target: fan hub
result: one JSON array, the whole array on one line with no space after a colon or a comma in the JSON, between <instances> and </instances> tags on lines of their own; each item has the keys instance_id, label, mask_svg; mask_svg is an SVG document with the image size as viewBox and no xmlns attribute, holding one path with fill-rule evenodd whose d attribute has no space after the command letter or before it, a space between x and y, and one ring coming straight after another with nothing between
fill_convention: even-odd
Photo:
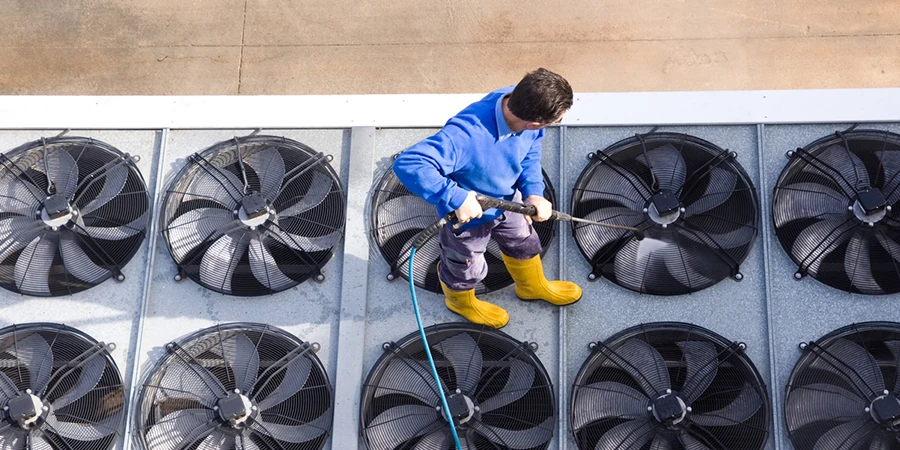
<instances>
[{"instance_id":1,"label":"fan hub","mask_svg":"<svg viewBox=\"0 0 900 450\"><path fill-rule=\"evenodd\" d=\"M43 402L36 396L30 393L22 393L16 397L11 399L7 404L9 417L16 421L22 428L29 428L41 417L44 410Z\"/></svg>"},{"instance_id":2,"label":"fan hub","mask_svg":"<svg viewBox=\"0 0 900 450\"><path fill-rule=\"evenodd\" d=\"M683 400L674 394L667 394L658 398L652 402L652 412L654 416L659 422L664 423L678 424L686 417L687 409Z\"/></svg>"},{"instance_id":3,"label":"fan hub","mask_svg":"<svg viewBox=\"0 0 900 450\"><path fill-rule=\"evenodd\" d=\"M876 398L872 402L869 410L873 419L880 424L892 428L897 425L900 425L900 400L894 394L887 394Z\"/></svg>"},{"instance_id":4,"label":"fan hub","mask_svg":"<svg viewBox=\"0 0 900 450\"><path fill-rule=\"evenodd\" d=\"M455 423L460 425L466 423L474 417L476 410L474 403L469 397L460 393L450 395L446 398L449 409ZM441 407L442 414L447 421L446 413Z\"/></svg>"},{"instance_id":5,"label":"fan hub","mask_svg":"<svg viewBox=\"0 0 900 450\"><path fill-rule=\"evenodd\" d=\"M249 419L255 407L247 396L237 393L231 393L226 397L222 398L217 401L216 405L219 416L223 421L234 427L240 426Z\"/></svg>"},{"instance_id":6,"label":"fan hub","mask_svg":"<svg viewBox=\"0 0 900 450\"><path fill-rule=\"evenodd\" d=\"M857 199L853 203L852 207L854 215L861 221L871 223L877 222L885 217L887 210L886 200L881 191L877 188L869 188L858 193Z\"/></svg>"},{"instance_id":7,"label":"fan hub","mask_svg":"<svg viewBox=\"0 0 900 450\"><path fill-rule=\"evenodd\" d=\"M76 214L74 209L69 202L65 195L61 194L54 194L45 199L41 213L41 219L49 226L55 229L69 222L74 214Z\"/></svg>"},{"instance_id":8,"label":"fan hub","mask_svg":"<svg viewBox=\"0 0 900 450\"><path fill-rule=\"evenodd\" d=\"M651 220L658 224L667 225L676 221L680 216L681 211L680 202L675 194L670 191L664 190L652 196L646 210Z\"/></svg>"},{"instance_id":9,"label":"fan hub","mask_svg":"<svg viewBox=\"0 0 900 450\"><path fill-rule=\"evenodd\" d=\"M274 212L264 197L256 193L253 193L244 197L240 201L240 207L238 211L238 218L246 225L250 227L256 227L266 222Z\"/></svg>"}]
</instances>

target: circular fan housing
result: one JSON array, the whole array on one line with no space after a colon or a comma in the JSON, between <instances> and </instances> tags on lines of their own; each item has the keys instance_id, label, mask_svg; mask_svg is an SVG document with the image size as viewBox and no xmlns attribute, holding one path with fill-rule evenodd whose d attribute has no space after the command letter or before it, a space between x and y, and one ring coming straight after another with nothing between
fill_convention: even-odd
<instances>
[{"instance_id":1,"label":"circular fan housing","mask_svg":"<svg viewBox=\"0 0 900 450\"><path fill-rule=\"evenodd\" d=\"M280 329L269 325L249 323L233 323L207 328L166 346L166 353L147 374L137 401L134 423L137 441L141 448L152 450L172 450L186 448L212 450L252 449L305 450L321 449L331 433L333 392L326 373L315 353L319 348L318 344L307 343Z\"/></svg>"},{"instance_id":2,"label":"circular fan housing","mask_svg":"<svg viewBox=\"0 0 900 450\"><path fill-rule=\"evenodd\" d=\"M653 133L622 140L603 151L590 154L590 161L573 187L572 208L574 216L601 222L641 228L647 237L639 242L631 232L572 222L574 236L582 253L592 266L591 279L602 276L621 286L637 292L661 295L685 294L706 288L729 276L741 281L740 265L750 252L756 239L759 219L759 207L755 189L745 171L735 159L736 153L724 150L707 141L689 135L669 133Z\"/></svg>"},{"instance_id":3,"label":"circular fan housing","mask_svg":"<svg viewBox=\"0 0 900 450\"><path fill-rule=\"evenodd\" d=\"M346 205L340 181L329 162L332 158L286 138L258 135L221 142L188 158L188 163L169 184L163 204L161 226L169 251L179 268L178 280L188 277L207 288L220 293L244 296L266 295L291 288L311 277L323 281L322 268L332 256L343 235Z\"/></svg>"},{"instance_id":4,"label":"circular fan housing","mask_svg":"<svg viewBox=\"0 0 900 450\"><path fill-rule=\"evenodd\" d=\"M447 323L426 328L426 334L461 443L467 449L547 449L555 429L553 388L547 372L532 350L532 344L518 342L502 332L469 324ZM455 448L451 433L419 334L415 332L394 343L384 344L385 353L376 363L364 384L361 406L361 432L369 450L449 450Z\"/></svg>"},{"instance_id":5,"label":"circular fan housing","mask_svg":"<svg viewBox=\"0 0 900 450\"><path fill-rule=\"evenodd\" d=\"M28 143L0 156L0 261L0 286L17 293L39 296L69 295L96 286L112 276L122 282L125 278L121 270L134 255L142 243L149 220L150 201L145 182L134 162L137 158L125 154L105 143L93 139L77 137L57 137Z\"/></svg>"},{"instance_id":6,"label":"circular fan housing","mask_svg":"<svg viewBox=\"0 0 900 450\"><path fill-rule=\"evenodd\" d=\"M570 421L578 448L584 450L602 450L651 448L660 450L677 449L705 450L722 448L751 450L764 448L768 437L771 418L769 399L764 382L756 368L744 352L745 345L732 342L704 328L682 323L652 323L628 328L602 343L591 344L592 353L583 365L574 383L570 407Z\"/></svg>"},{"instance_id":7,"label":"circular fan housing","mask_svg":"<svg viewBox=\"0 0 900 450\"><path fill-rule=\"evenodd\" d=\"M868 294L887 294L900 292L900 213L893 208L900 198L900 135L884 131L856 130L827 136L789 154L791 160L782 172L775 188L773 202L773 217L776 233L783 247L799 267L795 277L799 279L808 274L827 285L849 292Z\"/></svg>"},{"instance_id":8,"label":"circular fan housing","mask_svg":"<svg viewBox=\"0 0 900 450\"><path fill-rule=\"evenodd\" d=\"M900 438L900 324L892 322L868 322L840 328L813 342L802 345L804 352L794 368L788 383L785 396L785 418L792 445L797 450L832 448L862 448L878 450L897 449Z\"/></svg>"},{"instance_id":9,"label":"circular fan housing","mask_svg":"<svg viewBox=\"0 0 900 450\"><path fill-rule=\"evenodd\" d=\"M114 344L104 344L77 330L63 325L47 323L35 323L8 327L0 330L0 402L3 408L0 412L0 449L110 449L117 442L125 413L125 394L120 373L109 352L115 348Z\"/></svg>"},{"instance_id":10,"label":"circular fan housing","mask_svg":"<svg viewBox=\"0 0 900 450\"><path fill-rule=\"evenodd\" d=\"M371 202L370 215L370 230L376 245L391 268L389 279L393 279L398 275L408 280L408 262L410 250L415 237L423 230L440 219L435 206L409 191L399 180L392 170L388 170L375 187ZM440 257L439 238L435 235L426 240L423 246L417 249L413 270L415 283L417 287L436 293L442 293L437 272L437 266ZM477 283L475 289L477 295L510 286L513 282L503 262L499 246L495 240L491 237L485 252L485 258L488 265L488 274L482 282ZM544 254L549 247L555 235L556 222L551 220L533 224L542 245ZM545 171L543 177L545 186L544 197L555 204L556 194Z\"/></svg>"}]
</instances>

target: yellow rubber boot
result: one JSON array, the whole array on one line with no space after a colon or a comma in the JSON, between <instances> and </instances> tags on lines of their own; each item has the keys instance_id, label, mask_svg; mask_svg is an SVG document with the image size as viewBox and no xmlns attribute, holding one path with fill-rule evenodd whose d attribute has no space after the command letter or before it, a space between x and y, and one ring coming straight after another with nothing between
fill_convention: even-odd
<instances>
[{"instance_id":1,"label":"yellow rubber boot","mask_svg":"<svg viewBox=\"0 0 900 450\"><path fill-rule=\"evenodd\" d=\"M543 300L555 305L562 306L577 302L582 297L582 289L574 283L566 281L548 281L544 275L540 255L524 260L519 260L503 254L502 258L516 286L516 295L523 300Z\"/></svg>"},{"instance_id":2,"label":"yellow rubber boot","mask_svg":"<svg viewBox=\"0 0 900 450\"><path fill-rule=\"evenodd\" d=\"M474 289L465 291L454 291L441 281L441 287L446 297L445 302L448 309L462 316L471 322L499 329L507 325L509 318L507 311L500 307L476 298Z\"/></svg>"}]
</instances>

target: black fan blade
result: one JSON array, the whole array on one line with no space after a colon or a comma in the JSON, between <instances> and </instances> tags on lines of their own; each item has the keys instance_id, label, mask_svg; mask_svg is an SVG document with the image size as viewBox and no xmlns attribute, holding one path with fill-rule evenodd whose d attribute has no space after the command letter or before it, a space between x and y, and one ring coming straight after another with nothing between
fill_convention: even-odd
<instances>
[{"instance_id":1,"label":"black fan blade","mask_svg":"<svg viewBox=\"0 0 900 450\"><path fill-rule=\"evenodd\" d=\"M869 450L894 450L899 441L895 436L892 440L889 436L882 434L878 434L877 432L873 434L873 438L869 447Z\"/></svg>"},{"instance_id":2,"label":"black fan blade","mask_svg":"<svg viewBox=\"0 0 900 450\"><path fill-rule=\"evenodd\" d=\"M104 372L106 365L106 360L100 351L91 355L82 362L81 370L76 383L73 387L64 394L56 399L52 404L54 410L58 410L78 400L97 386Z\"/></svg>"},{"instance_id":3,"label":"black fan blade","mask_svg":"<svg viewBox=\"0 0 900 450\"><path fill-rule=\"evenodd\" d=\"M814 446L812 450L854 450L868 448L871 443L873 431L877 428L877 424L871 420L860 420L846 423L838 426L830 430L821 437Z\"/></svg>"},{"instance_id":4,"label":"black fan blade","mask_svg":"<svg viewBox=\"0 0 900 450\"><path fill-rule=\"evenodd\" d=\"M816 348L817 358L808 366L812 369L822 370L838 376L848 381L857 388L862 397L869 398L873 395L880 395L885 388L885 384L882 373L874 357L863 347L846 339L837 339L826 348Z\"/></svg>"},{"instance_id":5,"label":"black fan blade","mask_svg":"<svg viewBox=\"0 0 900 450\"><path fill-rule=\"evenodd\" d=\"M110 168L103 173L104 183L102 188L99 194L80 210L82 215L87 215L105 205L119 194L125 186L129 172L125 165L117 165Z\"/></svg>"},{"instance_id":6,"label":"black fan blade","mask_svg":"<svg viewBox=\"0 0 900 450\"><path fill-rule=\"evenodd\" d=\"M110 271L103 268L95 264L79 244L77 239L71 231L67 230L63 230L59 236L59 250L65 266L70 274L83 281L96 284L104 280L110 275Z\"/></svg>"},{"instance_id":7,"label":"black fan blade","mask_svg":"<svg viewBox=\"0 0 900 450\"><path fill-rule=\"evenodd\" d=\"M233 436L220 431L215 431L204 439L195 450L231 450L235 447L234 438Z\"/></svg>"},{"instance_id":8,"label":"black fan blade","mask_svg":"<svg viewBox=\"0 0 900 450\"><path fill-rule=\"evenodd\" d=\"M624 384L608 381L604 381L584 386L578 386L572 413L573 417L572 427L577 431L586 425L595 421L606 418L616 418L633 420L648 416L647 408L650 399L642 393Z\"/></svg>"},{"instance_id":9,"label":"black fan blade","mask_svg":"<svg viewBox=\"0 0 900 450\"><path fill-rule=\"evenodd\" d=\"M234 438L235 450L262 450L250 437L245 434L238 435Z\"/></svg>"},{"instance_id":10,"label":"black fan blade","mask_svg":"<svg viewBox=\"0 0 900 450\"><path fill-rule=\"evenodd\" d=\"M261 185L260 194L265 198L271 201L274 201L281 187L285 173L285 166L284 161L280 153L273 147L271 147L255 153L245 158L246 163L256 172Z\"/></svg>"},{"instance_id":11,"label":"black fan blade","mask_svg":"<svg viewBox=\"0 0 900 450\"><path fill-rule=\"evenodd\" d=\"M687 370L687 375L680 396L685 403L690 405L705 392L717 375L719 362L715 345L709 342L699 341L685 341L676 343L683 352Z\"/></svg>"},{"instance_id":12,"label":"black fan blade","mask_svg":"<svg viewBox=\"0 0 900 450\"><path fill-rule=\"evenodd\" d=\"M149 212L145 211L140 217L128 223L116 226L86 226L84 220L84 215L78 215L75 221L76 225L75 230L81 234L89 236L95 239L100 239L114 241L122 240L128 238L145 231L147 226Z\"/></svg>"},{"instance_id":13,"label":"black fan blade","mask_svg":"<svg viewBox=\"0 0 900 450\"><path fill-rule=\"evenodd\" d=\"M649 420L636 420L623 423L611 429L602 435L595 446L593 450L629 450L640 449L654 438L654 426Z\"/></svg>"},{"instance_id":14,"label":"black fan blade","mask_svg":"<svg viewBox=\"0 0 900 450\"><path fill-rule=\"evenodd\" d=\"M879 151L875 153L881 163L882 175L880 178L882 185L881 190L885 197L886 204L891 205L895 204L900 198L900 169L900 152L894 151ZM876 185L879 178L876 175Z\"/></svg>"},{"instance_id":15,"label":"black fan blade","mask_svg":"<svg viewBox=\"0 0 900 450\"><path fill-rule=\"evenodd\" d=\"M42 432L35 430L30 433L28 439L28 450L55 450Z\"/></svg>"},{"instance_id":16,"label":"black fan blade","mask_svg":"<svg viewBox=\"0 0 900 450\"><path fill-rule=\"evenodd\" d=\"M422 436L446 425L446 423L438 411L432 407L417 405L401 405L389 409L381 413L366 426L365 432L369 446L369 450L393 450L417 437Z\"/></svg>"},{"instance_id":17,"label":"black fan blade","mask_svg":"<svg viewBox=\"0 0 900 450\"><path fill-rule=\"evenodd\" d=\"M217 170L210 166L205 167L198 167L185 191L182 202L193 200L211 200L219 203L229 210L236 209L240 199L244 197L243 188L245 184L230 171L221 169Z\"/></svg>"},{"instance_id":18,"label":"black fan blade","mask_svg":"<svg viewBox=\"0 0 900 450\"><path fill-rule=\"evenodd\" d=\"M866 167L860 159L841 145L835 144L818 153L815 157L809 156L802 157L808 162L799 172L820 176L824 174L831 179L849 194L855 193L871 186Z\"/></svg>"},{"instance_id":19,"label":"black fan blade","mask_svg":"<svg viewBox=\"0 0 900 450\"><path fill-rule=\"evenodd\" d=\"M391 199L377 206L376 216L379 227L376 231L384 240L408 230L422 230L438 219L435 206L428 203L420 197L412 195L403 195Z\"/></svg>"},{"instance_id":20,"label":"black fan blade","mask_svg":"<svg viewBox=\"0 0 900 450\"><path fill-rule=\"evenodd\" d=\"M260 411L265 411L279 404L292 397L304 387L308 379L312 368L312 363L309 358L302 356L296 356L289 361L284 369L284 375L280 384L270 393L257 404Z\"/></svg>"},{"instance_id":21,"label":"black fan blade","mask_svg":"<svg viewBox=\"0 0 900 450\"><path fill-rule=\"evenodd\" d=\"M0 404L6 404L8 399L15 397L20 393L14 382L4 373L0 371Z\"/></svg>"},{"instance_id":22,"label":"black fan blade","mask_svg":"<svg viewBox=\"0 0 900 450\"><path fill-rule=\"evenodd\" d=\"M319 205L331 192L334 184L332 178L317 171L313 173L313 178L308 190L304 196L295 203L288 207L278 212L278 217L295 216L307 211Z\"/></svg>"},{"instance_id":23,"label":"black fan blade","mask_svg":"<svg viewBox=\"0 0 900 450\"><path fill-rule=\"evenodd\" d=\"M482 422L474 422L471 426L472 429L486 439L497 445L502 445L511 449L531 449L547 443L552 437L554 428L555 418L551 416L542 423L529 428L514 430L493 426L487 425Z\"/></svg>"},{"instance_id":24,"label":"black fan blade","mask_svg":"<svg viewBox=\"0 0 900 450\"><path fill-rule=\"evenodd\" d=\"M235 219L232 211L215 208L198 208L187 212L174 219L169 225L167 229L168 240L177 261L181 262L187 254L207 239L215 239L241 223Z\"/></svg>"},{"instance_id":25,"label":"black fan blade","mask_svg":"<svg viewBox=\"0 0 900 450\"><path fill-rule=\"evenodd\" d=\"M786 402L786 415L788 428L792 431L813 423L821 421L846 421L866 417L865 409L869 403L858 394L830 384L818 383L799 387L792 390Z\"/></svg>"},{"instance_id":26,"label":"black fan blade","mask_svg":"<svg viewBox=\"0 0 900 450\"><path fill-rule=\"evenodd\" d=\"M708 182L704 191L696 200L685 206L685 217L689 217L702 214L716 208L721 205L729 199L733 193L738 181L738 176L730 170L715 167L705 176L708 177Z\"/></svg>"},{"instance_id":27,"label":"black fan blade","mask_svg":"<svg viewBox=\"0 0 900 450\"><path fill-rule=\"evenodd\" d=\"M894 392L897 393L900 389L900 341L894 340L889 341L885 341L884 343L891 353L893 357L894 364L892 365L897 368L898 368L894 384Z\"/></svg>"},{"instance_id":28,"label":"black fan blade","mask_svg":"<svg viewBox=\"0 0 900 450\"><path fill-rule=\"evenodd\" d=\"M0 448L11 450L25 450L25 440L24 435L20 434L12 429L10 425L6 425L4 429L0 429Z\"/></svg>"},{"instance_id":29,"label":"black fan blade","mask_svg":"<svg viewBox=\"0 0 900 450\"><path fill-rule=\"evenodd\" d=\"M275 259L266 247L261 238L258 234L249 241L249 261L251 270L254 276L263 286L276 291L284 290L298 283L286 276L279 267Z\"/></svg>"},{"instance_id":30,"label":"black fan blade","mask_svg":"<svg viewBox=\"0 0 900 450\"><path fill-rule=\"evenodd\" d=\"M621 167L613 168L604 164L596 165L586 183L581 189L582 195L579 201L583 203L595 200L605 200L615 202L629 209L640 211L644 206L645 201L650 198L651 194L649 190L637 176Z\"/></svg>"},{"instance_id":31,"label":"black fan blade","mask_svg":"<svg viewBox=\"0 0 900 450\"><path fill-rule=\"evenodd\" d=\"M440 352L453 368L455 375L457 388L466 393L472 393L480 380L482 373L483 357L480 349L474 339L466 333L461 333L432 345L432 349Z\"/></svg>"},{"instance_id":32,"label":"black fan blade","mask_svg":"<svg viewBox=\"0 0 900 450\"><path fill-rule=\"evenodd\" d=\"M520 399L527 394L533 385L536 373L534 368L531 365L519 360L512 360L509 364L509 375L503 389L493 396L479 403L480 413L485 414L510 404Z\"/></svg>"},{"instance_id":33,"label":"black fan blade","mask_svg":"<svg viewBox=\"0 0 900 450\"><path fill-rule=\"evenodd\" d=\"M657 181L659 189L678 192L684 184L686 173L686 164L680 152L671 144L667 144L647 151L646 156L642 154L636 160L649 167Z\"/></svg>"},{"instance_id":34,"label":"black fan blade","mask_svg":"<svg viewBox=\"0 0 900 450\"><path fill-rule=\"evenodd\" d=\"M884 292L875 279L873 275L869 249L870 241L858 233L854 233L848 244L844 260L844 269L851 282L851 286L856 288L861 292L869 294L879 294Z\"/></svg>"},{"instance_id":35,"label":"black fan blade","mask_svg":"<svg viewBox=\"0 0 900 450\"><path fill-rule=\"evenodd\" d=\"M0 262L4 261L12 254L21 250L27 246L34 240L44 233L45 226L44 222L28 217L14 217L0 220Z\"/></svg>"},{"instance_id":36,"label":"black fan blade","mask_svg":"<svg viewBox=\"0 0 900 450\"><path fill-rule=\"evenodd\" d=\"M64 438L81 441L89 441L101 439L112 434L118 433L118 428L122 421L122 416L118 414L114 414L103 419L91 421L86 423L76 422L61 421L60 417L65 418L71 417L65 414L60 414L58 418L57 412L52 412L47 416L46 423L54 433Z\"/></svg>"},{"instance_id":37,"label":"black fan blade","mask_svg":"<svg viewBox=\"0 0 900 450\"><path fill-rule=\"evenodd\" d=\"M374 395L377 398L385 395L396 394L403 394L411 396L424 403L433 406L439 404L439 397L438 388L430 371L422 361L405 358L394 358L387 366Z\"/></svg>"},{"instance_id":38,"label":"black fan blade","mask_svg":"<svg viewBox=\"0 0 900 450\"><path fill-rule=\"evenodd\" d=\"M78 182L79 172L77 164L73 157L67 151L59 149L48 153L46 163L49 170L49 174L47 174L54 184L56 189L56 193L64 194L68 199L72 199L77 187ZM39 170L44 170L43 164L38 164L33 167Z\"/></svg>"},{"instance_id":39,"label":"black fan blade","mask_svg":"<svg viewBox=\"0 0 900 450\"><path fill-rule=\"evenodd\" d=\"M39 207L41 202L47 195L30 182L19 178L14 177L2 176L0 179L0 212L19 214L25 216L34 217Z\"/></svg>"},{"instance_id":40,"label":"black fan blade","mask_svg":"<svg viewBox=\"0 0 900 450\"><path fill-rule=\"evenodd\" d=\"M888 238L883 232L879 232L875 234L876 239L879 243L890 256L896 261L900 261L900 245L895 240Z\"/></svg>"},{"instance_id":41,"label":"black fan blade","mask_svg":"<svg viewBox=\"0 0 900 450\"><path fill-rule=\"evenodd\" d=\"M745 384L741 391L733 401L723 408L718 410L692 415L692 421L697 424L703 426L728 426L738 424L747 420L755 414L763 406L763 401L756 389L748 384Z\"/></svg>"},{"instance_id":42,"label":"black fan blade","mask_svg":"<svg viewBox=\"0 0 900 450\"><path fill-rule=\"evenodd\" d=\"M575 229L575 234L583 239L580 239L588 244L595 250L599 250L607 245L620 239L624 235L628 235L632 232L588 224L578 223ZM604 223L633 227L644 221L646 217L642 212L638 212L624 207L609 207L590 212L584 218L588 220Z\"/></svg>"},{"instance_id":43,"label":"black fan blade","mask_svg":"<svg viewBox=\"0 0 900 450\"><path fill-rule=\"evenodd\" d=\"M791 251L792 255L801 260L801 264L807 267L810 272L817 273L820 265L827 255L834 251L851 237L850 229L856 226L855 221L849 221L843 218L838 218L815 223L804 229L795 240Z\"/></svg>"},{"instance_id":44,"label":"black fan blade","mask_svg":"<svg viewBox=\"0 0 900 450\"><path fill-rule=\"evenodd\" d=\"M53 354L49 345L45 339L40 335L36 333L32 333L22 339L16 339L13 345L6 349L6 352L14 356L21 361L27 370L30 381L30 388L36 395L42 394L44 389L51 378L54 362Z\"/></svg>"},{"instance_id":45,"label":"black fan blade","mask_svg":"<svg viewBox=\"0 0 900 450\"><path fill-rule=\"evenodd\" d=\"M50 295L49 280L49 273L58 245L58 234L44 234L40 237L28 244L17 259L14 269L14 275L17 288L24 293L40 295Z\"/></svg>"},{"instance_id":46,"label":"black fan blade","mask_svg":"<svg viewBox=\"0 0 900 450\"><path fill-rule=\"evenodd\" d=\"M639 339L632 338L627 341L616 350L610 350L609 358L602 364L607 367L617 367L628 373L642 388L647 395L651 397L661 395L671 387L669 374L663 357L649 344Z\"/></svg>"},{"instance_id":47,"label":"black fan blade","mask_svg":"<svg viewBox=\"0 0 900 450\"><path fill-rule=\"evenodd\" d=\"M297 426L285 425L264 421L265 414L261 415L259 419L251 425L251 428L260 433L285 442L298 443L308 442L317 438L328 432L331 426L332 412L330 408L321 415L313 420ZM276 417L282 417L280 414Z\"/></svg>"},{"instance_id":48,"label":"black fan blade","mask_svg":"<svg viewBox=\"0 0 900 450\"><path fill-rule=\"evenodd\" d=\"M213 408L219 398L226 395L225 389L216 377L206 369L197 364L178 361L173 363L166 367L165 372L158 385L162 395L171 398L188 398L198 401L201 405Z\"/></svg>"},{"instance_id":49,"label":"black fan blade","mask_svg":"<svg viewBox=\"0 0 900 450\"><path fill-rule=\"evenodd\" d=\"M702 227L692 226L684 227L680 227L675 231L679 235L713 249L732 249L751 244L755 240L757 233L756 228L751 224L745 224L745 225L724 233L719 234L703 231ZM696 225L691 222L686 222L691 225Z\"/></svg>"},{"instance_id":50,"label":"black fan blade","mask_svg":"<svg viewBox=\"0 0 900 450\"><path fill-rule=\"evenodd\" d=\"M425 436L420 439L412 450L446 450L450 444L451 438L447 428L442 428ZM465 437L460 436L461 444Z\"/></svg>"},{"instance_id":51,"label":"black fan blade","mask_svg":"<svg viewBox=\"0 0 900 450\"><path fill-rule=\"evenodd\" d=\"M697 286L706 285L713 283L717 280L706 274L716 273L715 268L723 263L722 259L716 256L715 252L712 248L690 245L670 246L669 249L674 253L665 258L664 262L666 269L679 283L692 289ZM654 243L651 239L644 245L652 247ZM691 233L678 233L682 235ZM660 257L664 256L661 251Z\"/></svg>"},{"instance_id":52,"label":"black fan blade","mask_svg":"<svg viewBox=\"0 0 900 450\"><path fill-rule=\"evenodd\" d=\"M217 426L216 413L209 409L184 409L168 414L151 427L147 433L146 440L148 447L157 450L174 450L181 449L211 433Z\"/></svg>"},{"instance_id":53,"label":"black fan blade","mask_svg":"<svg viewBox=\"0 0 900 450\"><path fill-rule=\"evenodd\" d=\"M250 236L244 232L235 232L221 237L214 242L206 250L201 261L199 273L201 282L219 289L226 293L231 293L232 279L234 272L250 243Z\"/></svg>"},{"instance_id":54,"label":"black fan blade","mask_svg":"<svg viewBox=\"0 0 900 450\"><path fill-rule=\"evenodd\" d=\"M667 439L661 436L662 435L657 435L652 442L649 450L671 450L672 448L671 442Z\"/></svg>"},{"instance_id":55,"label":"black fan blade","mask_svg":"<svg viewBox=\"0 0 900 450\"><path fill-rule=\"evenodd\" d=\"M773 216L776 227L781 227L793 221L811 219L834 218L844 216L848 213L847 207L851 204L851 200L843 193L815 183L794 183L783 187L776 187L777 202L773 205Z\"/></svg>"},{"instance_id":56,"label":"black fan blade","mask_svg":"<svg viewBox=\"0 0 900 450\"><path fill-rule=\"evenodd\" d=\"M685 433L680 436L680 439L683 445L685 450L713 450L708 446L689 434Z\"/></svg>"},{"instance_id":57,"label":"black fan blade","mask_svg":"<svg viewBox=\"0 0 900 450\"><path fill-rule=\"evenodd\" d=\"M306 252L315 252L328 250L336 246L340 241L343 236L343 230L337 230L331 233L321 236L310 237L286 232L282 229L275 228L271 230L278 236L280 242L296 250Z\"/></svg>"},{"instance_id":58,"label":"black fan blade","mask_svg":"<svg viewBox=\"0 0 900 450\"><path fill-rule=\"evenodd\" d=\"M243 333L239 333L226 339L221 342L221 351L225 360L231 368L235 379L235 386L245 394L249 394L256 382L259 369L259 354L254 343Z\"/></svg>"}]
</instances>

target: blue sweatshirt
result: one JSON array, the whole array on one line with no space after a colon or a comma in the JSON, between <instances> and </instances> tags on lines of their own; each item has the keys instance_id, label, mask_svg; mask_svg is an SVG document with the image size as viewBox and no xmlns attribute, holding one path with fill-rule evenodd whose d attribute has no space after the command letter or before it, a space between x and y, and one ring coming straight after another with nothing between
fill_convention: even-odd
<instances>
[{"instance_id":1,"label":"blue sweatshirt","mask_svg":"<svg viewBox=\"0 0 900 450\"><path fill-rule=\"evenodd\" d=\"M407 189L435 205L441 217L459 208L465 200L469 191L511 201L518 188L523 198L533 195L543 195L544 186L541 168L541 141L545 130L526 130L516 133L511 131L502 114L502 101L513 89L513 85L492 92L479 101L470 105L449 120L439 132L414 145L399 155L393 165L394 172ZM481 219L474 219L460 229L471 228L492 221L504 212L493 208L485 211Z\"/></svg>"}]
</instances>

